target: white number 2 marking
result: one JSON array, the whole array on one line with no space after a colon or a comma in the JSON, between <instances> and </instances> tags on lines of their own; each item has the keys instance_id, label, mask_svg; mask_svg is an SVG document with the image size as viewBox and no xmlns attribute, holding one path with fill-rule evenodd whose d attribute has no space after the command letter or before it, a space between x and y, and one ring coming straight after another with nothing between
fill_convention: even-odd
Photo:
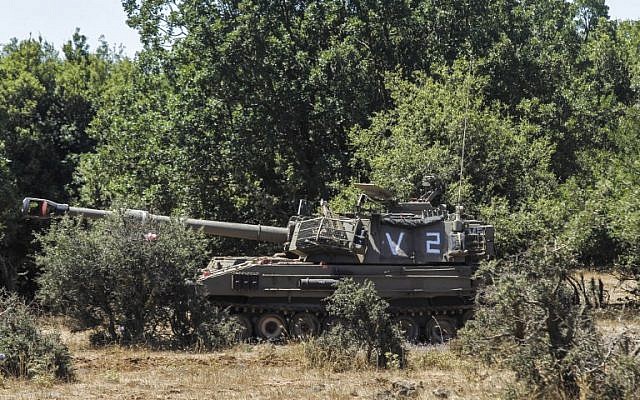
<instances>
[{"instance_id":1,"label":"white number 2 marking","mask_svg":"<svg viewBox=\"0 0 640 400\"><path fill-rule=\"evenodd\" d=\"M426 235L427 240L426 241L426 253L429 254L440 254L440 249L439 247L441 243L440 238L440 233L438 232L427 232ZM432 246L436 246L435 248Z\"/></svg>"}]
</instances>

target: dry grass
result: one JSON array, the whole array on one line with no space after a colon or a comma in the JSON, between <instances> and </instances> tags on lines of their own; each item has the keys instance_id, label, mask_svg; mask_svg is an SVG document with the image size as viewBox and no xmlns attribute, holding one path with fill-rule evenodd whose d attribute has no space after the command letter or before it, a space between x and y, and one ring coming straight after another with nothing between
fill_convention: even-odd
<instances>
[{"instance_id":1,"label":"dry grass","mask_svg":"<svg viewBox=\"0 0 640 400\"><path fill-rule=\"evenodd\" d=\"M631 281L621 281L614 275L607 273L586 270L588 271L581 271L575 276L579 279L583 275L585 282L589 282L593 277L596 281L601 280L608 295L608 302L611 304L619 304L625 302L630 290L632 290L636 287L636 283Z\"/></svg>"},{"instance_id":2,"label":"dry grass","mask_svg":"<svg viewBox=\"0 0 640 400\"><path fill-rule=\"evenodd\" d=\"M608 295L608 303L614 307L597 310L595 315L598 328L605 334L615 335L627 330L631 330L640 332L640 316L637 309L625 309L623 305L625 304L629 295L629 291L635 288L637 283L632 281L621 281L615 275L594 271L582 271L577 274L577 277L583 276L586 282L592 279L601 280Z\"/></svg>"},{"instance_id":3,"label":"dry grass","mask_svg":"<svg viewBox=\"0 0 640 400\"><path fill-rule=\"evenodd\" d=\"M634 336L640 333L640 316L637 309L623 310L605 310L597 311L595 315L597 327L604 335L613 336L620 334L626 331L635 333Z\"/></svg>"},{"instance_id":4,"label":"dry grass","mask_svg":"<svg viewBox=\"0 0 640 400\"><path fill-rule=\"evenodd\" d=\"M390 389L393 383L399 380L410 381L422 386L417 393L417 399L437 399L434 390L446 391L448 399L490 399L497 398L510 378L508 374L484 368L478 370L469 361L458 358L447 347L416 347L412 349L410 367L405 370L386 370L366 369L338 373L310 368L305 365L302 344L276 346L267 344L253 345L240 345L228 351L202 354L184 352L158 351L113 347L95 349L89 347L86 334L71 333L63 329L62 336L73 352L77 377L75 382L66 383L43 381L4 380L0 386L0 399L126 399L130 400L161 399L371 399ZM59 323L55 323L58 329L65 328Z\"/></svg>"},{"instance_id":5,"label":"dry grass","mask_svg":"<svg viewBox=\"0 0 640 400\"><path fill-rule=\"evenodd\" d=\"M446 399L489 399L500 398L506 386L514 380L510 373L484 367L472 360L459 357L446 346L412 347L410 353L409 368L404 370L379 370L368 368L340 373L310 368L304 362L304 344L293 344L282 346L262 345L240 345L228 351L203 354L117 347L91 348L87 333L71 333L60 319L47 320L47 329L60 332L73 353L77 377L74 382L64 383L49 381L0 380L0 399L125 399L129 400L172 399L392 399L382 394L398 380L410 381L422 386L417 393L417 399L438 399L435 393L446 393ZM640 318L635 310L621 313L605 310L598 314L598 327L611 332L630 327L640 327ZM621 293L617 280L610 275L585 272L585 280L594 277L602 279L606 289L615 295Z\"/></svg>"}]
</instances>

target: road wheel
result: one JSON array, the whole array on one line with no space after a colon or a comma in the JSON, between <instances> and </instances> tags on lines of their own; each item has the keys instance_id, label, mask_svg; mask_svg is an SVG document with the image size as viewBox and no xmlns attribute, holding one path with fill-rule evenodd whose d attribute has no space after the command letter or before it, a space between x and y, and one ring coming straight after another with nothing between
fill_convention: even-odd
<instances>
[{"instance_id":1,"label":"road wheel","mask_svg":"<svg viewBox=\"0 0 640 400\"><path fill-rule=\"evenodd\" d=\"M454 338L457 332L456 323L454 319L444 316L432 316L426 325L426 335L432 344L438 344L446 342Z\"/></svg>"},{"instance_id":2,"label":"road wheel","mask_svg":"<svg viewBox=\"0 0 640 400\"><path fill-rule=\"evenodd\" d=\"M409 316L401 316L396 318L396 322L399 326L402 333L406 341L410 343L417 343L420 332L420 328L416 320Z\"/></svg>"},{"instance_id":3,"label":"road wheel","mask_svg":"<svg viewBox=\"0 0 640 400\"><path fill-rule=\"evenodd\" d=\"M474 310L472 309L468 309L470 310L466 310L462 315L462 326L466 325L466 323L470 320L474 319Z\"/></svg>"},{"instance_id":4,"label":"road wheel","mask_svg":"<svg viewBox=\"0 0 640 400\"><path fill-rule=\"evenodd\" d=\"M322 332L328 332L338 323L338 319L334 316L326 316L322 321Z\"/></svg>"},{"instance_id":5,"label":"road wheel","mask_svg":"<svg viewBox=\"0 0 640 400\"><path fill-rule=\"evenodd\" d=\"M317 336L320 327L320 323L318 319L314 314L308 313L298 313L292 318L290 326L290 331L293 337L301 339L305 339Z\"/></svg>"},{"instance_id":6,"label":"road wheel","mask_svg":"<svg viewBox=\"0 0 640 400\"><path fill-rule=\"evenodd\" d=\"M284 318L278 314L270 313L262 316L259 320L257 326L257 332L259 336L265 339L270 340L276 340L280 339L285 336L286 332Z\"/></svg>"},{"instance_id":7,"label":"road wheel","mask_svg":"<svg viewBox=\"0 0 640 400\"><path fill-rule=\"evenodd\" d=\"M238 341L247 341L252 337L253 333L253 329L251 321L250 316L245 314L236 315L237 320L240 326L236 333L236 337Z\"/></svg>"}]
</instances>

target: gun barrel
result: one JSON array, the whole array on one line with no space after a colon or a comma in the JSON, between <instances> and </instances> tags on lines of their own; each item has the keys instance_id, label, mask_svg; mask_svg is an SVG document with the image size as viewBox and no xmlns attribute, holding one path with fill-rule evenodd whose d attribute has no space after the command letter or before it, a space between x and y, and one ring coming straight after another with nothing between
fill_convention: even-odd
<instances>
[{"instance_id":1,"label":"gun barrel","mask_svg":"<svg viewBox=\"0 0 640 400\"><path fill-rule=\"evenodd\" d=\"M195 229L200 229L207 234L221 236L276 243L286 243L289 235L289 228L254 224L247 224L187 218L182 218L181 222L186 226ZM81 216L89 218L104 218L114 213L110 211L78 207L74 207L44 199L32 198L25 198L23 201L22 212L26 217L38 219L48 219L56 215L62 215ZM127 209L124 214L138 219L162 222L169 222L171 217L152 214L142 210Z\"/></svg>"},{"instance_id":2,"label":"gun barrel","mask_svg":"<svg viewBox=\"0 0 640 400\"><path fill-rule=\"evenodd\" d=\"M185 225L195 229L202 229L206 234L221 236L268 242L277 243L284 243L288 241L289 232L288 228L282 227L254 224L233 223L227 222L196 219L185 219L182 220Z\"/></svg>"}]
</instances>

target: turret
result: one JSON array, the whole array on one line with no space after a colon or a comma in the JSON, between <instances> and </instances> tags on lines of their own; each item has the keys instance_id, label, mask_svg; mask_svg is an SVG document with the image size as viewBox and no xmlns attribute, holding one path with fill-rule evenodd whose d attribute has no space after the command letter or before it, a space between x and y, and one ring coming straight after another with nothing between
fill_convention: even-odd
<instances>
[{"instance_id":1,"label":"turret","mask_svg":"<svg viewBox=\"0 0 640 400\"><path fill-rule=\"evenodd\" d=\"M435 207L431 205L432 195L408 202L396 202L390 192L371 184L360 184L356 186L363 191L353 214L334 214L323 201L320 215L312 215L301 206L298 215L292 216L287 227L270 226L186 218L180 220L184 225L212 235L284 244L285 255L311 262L358 264L399 265L433 264L475 264L494 255L493 241L494 231L492 226L464 216L462 207L457 207L455 214L449 214L445 205ZM83 216L89 218L102 218L114 212L77 207L37 198L25 198L22 207L23 214L29 218L47 219L57 215ZM141 210L124 210L125 214L143 220L168 222L170 217L152 214ZM383 210L366 209L365 204L370 201L379 205Z\"/></svg>"},{"instance_id":2,"label":"turret","mask_svg":"<svg viewBox=\"0 0 640 400\"><path fill-rule=\"evenodd\" d=\"M284 243L288 241L289 229L285 227L281 227L252 224L235 223L187 218L180 219L184 225L194 229L201 229L204 233L212 235L268 242L277 243ZM57 203L50 200L28 197L23 200L22 211L23 215L29 218L40 219L48 219L54 216L64 215L77 216L83 216L87 218L101 218L111 215L114 211L109 211L71 206L67 204ZM142 210L127 209L124 214L143 220L163 222L169 222L171 217L152 214Z\"/></svg>"}]
</instances>

